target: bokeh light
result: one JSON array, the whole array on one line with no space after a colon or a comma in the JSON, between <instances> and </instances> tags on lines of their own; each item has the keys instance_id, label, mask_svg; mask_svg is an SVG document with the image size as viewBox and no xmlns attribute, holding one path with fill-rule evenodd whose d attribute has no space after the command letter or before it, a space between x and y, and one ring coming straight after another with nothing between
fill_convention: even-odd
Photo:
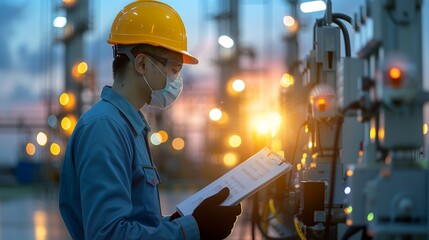
<instances>
[{"instance_id":1,"label":"bokeh light","mask_svg":"<svg viewBox=\"0 0 429 240\"><path fill-rule=\"evenodd\" d=\"M36 139L37 143L41 146L45 146L48 140L48 139L47 135L43 132L39 132L37 135Z\"/></svg>"},{"instance_id":2,"label":"bokeh light","mask_svg":"<svg viewBox=\"0 0 429 240\"><path fill-rule=\"evenodd\" d=\"M226 153L223 158L223 161L226 166L231 167L236 165L238 161L238 157L235 153L229 152L230 153Z\"/></svg>"},{"instance_id":3,"label":"bokeh light","mask_svg":"<svg viewBox=\"0 0 429 240\"><path fill-rule=\"evenodd\" d=\"M185 141L181 138L174 138L172 142L172 145L173 149L174 149L178 151L179 151L183 149L185 145Z\"/></svg>"},{"instance_id":4,"label":"bokeh light","mask_svg":"<svg viewBox=\"0 0 429 240\"><path fill-rule=\"evenodd\" d=\"M236 148L240 146L242 141L240 136L238 135L232 135L231 137L230 135L228 142L231 147Z\"/></svg>"},{"instance_id":5,"label":"bokeh light","mask_svg":"<svg viewBox=\"0 0 429 240\"><path fill-rule=\"evenodd\" d=\"M36 146L32 143L27 143L26 146L26 153L31 156L33 156L36 152Z\"/></svg>"},{"instance_id":6,"label":"bokeh light","mask_svg":"<svg viewBox=\"0 0 429 240\"><path fill-rule=\"evenodd\" d=\"M52 155L56 156L60 154L61 150L61 149L60 145L56 143L52 143L50 147L50 151Z\"/></svg>"}]
</instances>

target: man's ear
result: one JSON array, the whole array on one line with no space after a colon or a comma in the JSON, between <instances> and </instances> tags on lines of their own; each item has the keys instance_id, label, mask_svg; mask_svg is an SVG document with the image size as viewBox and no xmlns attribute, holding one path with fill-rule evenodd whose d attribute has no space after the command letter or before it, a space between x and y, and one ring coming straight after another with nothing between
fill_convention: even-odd
<instances>
[{"instance_id":1,"label":"man's ear","mask_svg":"<svg viewBox=\"0 0 429 240\"><path fill-rule=\"evenodd\" d=\"M145 67L146 55L142 54L138 54L135 58L135 62L134 66L136 71L140 74L143 75L144 71L145 71Z\"/></svg>"}]
</instances>

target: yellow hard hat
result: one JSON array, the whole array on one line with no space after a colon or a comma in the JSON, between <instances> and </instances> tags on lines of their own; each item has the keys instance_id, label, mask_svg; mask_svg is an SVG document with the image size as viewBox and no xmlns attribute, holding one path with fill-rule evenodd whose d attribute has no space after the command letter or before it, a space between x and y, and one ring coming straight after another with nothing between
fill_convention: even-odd
<instances>
[{"instance_id":1,"label":"yellow hard hat","mask_svg":"<svg viewBox=\"0 0 429 240\"><path fill-rule=\"evenodd\" d=\"M187 39L185 27L179 15L173 8L166 4L155 0L137 0L124 7L118 14L113 22L107 43L115 45L148 44L155 46L160 46L183 55L183 62L189 64L198 64L198 59L187 52Z\"/></svg>"}]
</instances>

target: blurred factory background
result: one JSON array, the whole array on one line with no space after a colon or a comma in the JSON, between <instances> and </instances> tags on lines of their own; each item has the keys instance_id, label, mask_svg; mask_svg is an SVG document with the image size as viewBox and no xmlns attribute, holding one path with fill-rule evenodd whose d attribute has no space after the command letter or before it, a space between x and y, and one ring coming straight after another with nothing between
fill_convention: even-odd
<instances>
[{"instance_id":1,"label":"blurred factory background","mask_svg":"<svg viewBox=\"0 0 429 240\"><path fill-rule=\"evenodd\" d=\"M288 0L164 0L180 13L187 29L188 39L188 50L200 59L200 64L193 66L185 66L183 70L184 90L178 101L165 112L148 108L142 109L152 128L150 135L151 150L162 178L163 197L167 199L180 189L178 198L168 201L165 211L173 210L175 205L189 193L204 186L266 146L288 158L292 156L293 146L299 126L295 118L305 117L305 112L287 112L284 97L289 87L295 83L294 74L299 60L303 59L313 46L313 24L316 18L324 17L324 10L306 13L299 8L303 1ZM96 0L0 0L0 43L3 47L0 65L0 239L58 239L67 239L67 235L59 221L56 208L43 206L41 211L37 210L40 203L48 203L55 206L55 194L65 148L69 137L79 116L98 100L101 87L112 84L111 64L112 60L111 47L106 41L114 17L130 0L103 1ZM429 57L428 36L429 8L426 2L423 11L423 59L424 79L428 79ZM333 0L333 12L339 12L353 16L366 1ZM14 225L23 221L9 216L16 211L32 219L21 228ZM37 223L41 218L53 225L54 233L48 228L37 231ZM251 239L251 235L241 234L230 239ZM26 235L16 235L22 230L27 229ZM250 233L244 223L240 228ZM48 212L54 215L43 215L43 211ZM352 36L351 45L356 40ZM346 27L352 32L351 26ZM427 81L422 84L427 87Z\"/></svg>"},{"instance_id":2,"label":"blurred factory background","mask_svg":"<svg viewBox=\"0 0 429 240\"><path fill-rule=\"evenodd\" d=\"M293 58L298 59L298 48L311 48L311 42L304 39L311 36L312 22L314 18L323 16L323 12L304 14L293 9L288 1L281 0L265 1L260 0L234 1L194 1L168 1L182 16L188 32L188 49L201 59L199 65L185 67L183 73L185 86L183 95L168 111L162 112L149 109L144 110L152 126L151 141L153 150L164 178L208 180L245 159L269 142L276 151L282 151L282 131L287 130L287 119L282 119L280 101L281 88L285 86L282 78ZM29 1L4 1L2 7L1 40L5 50L0 66L2 85L0 97L0 165L3 171L14 169L17 178L4 181L32 181L32 174L39 168L55 172L60 165L68 138L79 115L99 99L99 93L102 86L112 84L111 64L112 58L111 46L105 42L115 14L129 1L117 1L107 4L99 0ZM344 1L338 1L338 11L354 10ZM293 14L299 14L303 21L290 22L284 17ZM301 40L294 39L298 32L302 31ZM358 8L360 2L356 1L352 3Z\"/></svg>"}]
</instances>

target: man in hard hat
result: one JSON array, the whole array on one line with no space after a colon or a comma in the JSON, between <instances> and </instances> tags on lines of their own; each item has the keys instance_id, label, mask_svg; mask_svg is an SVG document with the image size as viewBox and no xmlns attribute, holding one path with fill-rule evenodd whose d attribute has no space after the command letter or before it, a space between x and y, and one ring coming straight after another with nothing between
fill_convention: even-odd
<instances>
[{"instance_id":1,"label":"man in hard hat","mask_svg":"<svg viewBox=\"0 0 429 240\"><path fill-rule=\"evenodd\" d=\"M229 189L225 188L205 200L188 216L181 216L177 213L166 217L161 216L158 187L159 177L149 151L147 134L151 130L140 110L145 104L162 109L167 107L177 99L183 87L180 73L183 64L197 64L198 60L187 52L186 30L180 17L172 7L160 2L151 0L140 0L129 4L117 15L112 25L108 43L113 44L114 56L112 69L114 81L113 86L104 86L101 95L101 100L83 115L78 122L68 144L61 174L59 204L63 219L73 239L223 239L229 235L241 211L241 205L231 206L219 206L229 196Z\"/></svg>"}]
</instances>

